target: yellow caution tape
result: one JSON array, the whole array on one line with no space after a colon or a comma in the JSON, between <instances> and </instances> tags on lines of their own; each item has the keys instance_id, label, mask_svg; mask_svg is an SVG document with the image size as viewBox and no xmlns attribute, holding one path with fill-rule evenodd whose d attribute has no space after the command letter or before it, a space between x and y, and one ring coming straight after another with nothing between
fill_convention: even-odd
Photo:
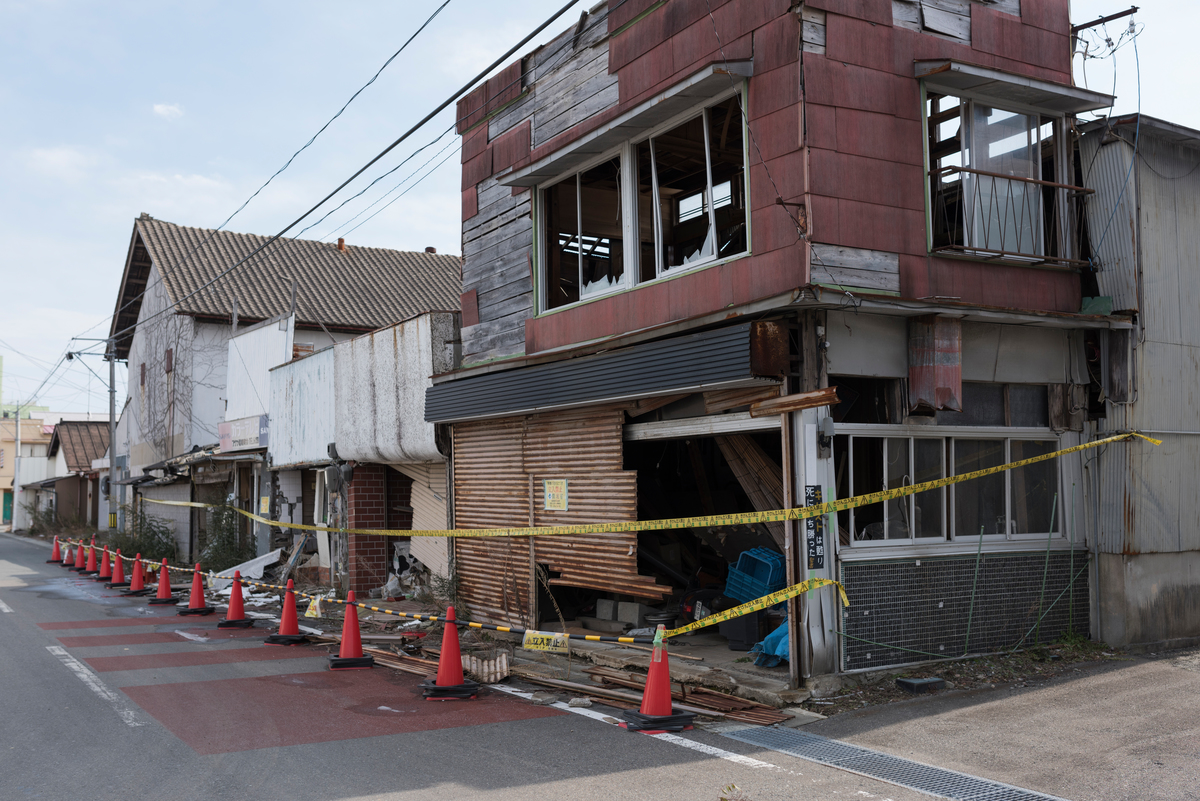
<instances>
[{"instance_id":1,"label":"yellow caution tape","mask_svg":"<svg viewBox=\"0 0 1200 801\"><path fill-rule=\"evenodd\" d=\"M849 601L842 585L836 581L822 578L812 578L807 580L722 612L711 615L682 627L663 632L663 638L672 637L722 622L773 606L781 602L822 586L832 585L837 587L843 606L850 607Z\"/></svg>"},{"instance_id":2,"label":"yellow caution tape","mask_svg":"<svg viewBox=\"0 0 1200 801\"><path fill-rule=\"evenodd\" d=\"M433 530L405 530L342 528L299 524L271 520L248 511L233 507L240 515L272 527L299 530L362 534L381 536L477 538L490 537L568 536L601 533L619 533L691 528L702 528L807 519L907 496L964 482L1096 447L1136 437L1159 446L1163 442L1132 431L1080 445L1014 462L922 483L827 502L806 507L766 511L651 520L582 524L568 526ZM219 505L194 502L156 500L142 496L141 500L154 504L200 508L214 508Z\"/></svg>"}]
</instances>

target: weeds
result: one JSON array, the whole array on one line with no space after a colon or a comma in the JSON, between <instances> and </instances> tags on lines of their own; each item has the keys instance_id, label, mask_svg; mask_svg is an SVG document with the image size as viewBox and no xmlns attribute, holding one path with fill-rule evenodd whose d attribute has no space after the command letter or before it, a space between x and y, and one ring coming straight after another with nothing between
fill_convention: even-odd
<instances>
[{"instance_id":1,"label":"weeds","mask_svg":"<svg viewBox=\"0 0 1200 801\"><path fill-rule=\"evenodd\" d=\"M206 542L200 556L200 561L204 569L219 572L257 557L257 547L253 534L243 534L242 530L241 515L231 506L214 506L207 510L208 517Z\"/></svg>"},{"instance_id":2,"label":"weeds","mask_svg":"<svg viewBox=\"0 0 1200 801\"><path fill-rule=\"evenodd\" d=\"M141 508L136 510L130 505L121 505L128 527L123 531L118 531L112 536L110 545L121 550L124 555L132 555L140 553L145 560L157 562L165 558L171 563L178 563L178 547L172 523L166 519L148 514Z\"/></svg>"}]
</instances>

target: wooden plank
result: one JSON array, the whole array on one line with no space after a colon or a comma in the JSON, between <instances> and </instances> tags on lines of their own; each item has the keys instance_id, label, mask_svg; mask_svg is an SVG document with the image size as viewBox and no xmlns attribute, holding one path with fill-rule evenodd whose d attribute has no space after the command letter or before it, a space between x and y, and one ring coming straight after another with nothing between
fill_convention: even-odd
<instances>
[{"instance_id":1,"label":"wooden plank","mask_svg":"<svg viewBox=\"0 0 1200 801\"><path fill-rule=\"evenodd\" d=\"M892 0L893 25L919 32L921 28L919 0Z\"/></svg>"},{"instance_id":2,"label":"wooden plank","mask_svg":"<svg viewBox=\"0 0 1200 801\"><path fill-rule=\"evenodd\" d=\"M780 396L757 402L751 406L749 413L752 418L783 414L810 408L815 408L828 405L835 406L838 402L836 387L828 387L817 390L785 396Z\"/></svg>"},{"instance_id":3,"label":"wooden plank","mask_svg":"<svg viewBox=\"0 0 1200 801\"><path fill-rule=\"evenodd\" d=\"M813 243L812 248L814 261L818 259L826 266L868 271L899 274L899 254L875 250ZM818 265L814 264L814 270Z\"/></svg>"},{"instance_id":4,"label":"wooden plank","mask_svg":"<svg viewBox=\"0 0 1200 801\"><path fill-rule=\"evenodd\" d=\"M961 14L935 7L928 2L923 1L921 6L922 18L922 30L942 34L963 42L969 45L971 41L971 22L969 14L965 16Z\"/></svg>"},{"instance_id":5,"label":"wooden plank","mask_svg":"<svg viewBox=\"0 0 1200 801\"><path fill-rule=\"evenodd\" d=\"M749 435L740 434L731 436L717 437L717 443L735 476L757 511L769 511L781 508L783 504L782 468L771 460ZM781 552L785 548L783 523L779 522L764 523Z\"/></svg>"},{"instance_id":6,"label":"wooden plank","mask_svg":"<svg viewBox=\"0 0 1200 801\"><path fill-rule=\"evenodd\" d=\"M759 387L750 387L716 391L704 393L705 410L706 414L715 414L762 400L777 397L779 393L779 387L774 385Z\"/></svg>"},{"instance_id":7,"label":"wooden plank","mask_svg":"<svg viewBox=\"0 0 1200 801\"><path fill-rule=\"evenodd\" d=\"M899 275L891 276L883 273L834 267L822 269L818 264L814 269L812 280L813 284L832 286L839 289L859 289L893 293L899 293L900 289Z\"/></svg>"},{"instance_id":8,"label":"wooden plank","mask_svg":"<svg viewBox=\"0 0 1200 801\"><path fill-rule=\"evenodd\" d=\"M671 404L688 397L688 394L676 394L646 398L634 402L628 412L631 417L636 418L663 407Z\"/></svg>"}]
</instances>

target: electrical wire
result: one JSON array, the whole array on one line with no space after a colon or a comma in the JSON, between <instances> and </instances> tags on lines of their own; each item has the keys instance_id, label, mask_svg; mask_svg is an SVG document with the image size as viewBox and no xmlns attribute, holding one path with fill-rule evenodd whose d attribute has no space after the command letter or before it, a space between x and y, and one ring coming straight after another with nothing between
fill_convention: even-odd
<instances>
[{"instance_id":1,"label":"electrical wire","mask_svg":"<svg viewBox=\"0 0 1200 801\"><path fill-rule=\"evenodd\" d=\"M201 242L194 247L183 259L170 266L169 271L177 270L185 264L237 215L249 205L274 179L291 166L297 157L315 142L318 137L336 120L340 117L359 95L375 82L383 72L441 12L453 0L445 0L400 47L396 52L392 54L367 82L357 89L335 114L302 146L289 157L285 163L260 186L230 215ZM153 286L148 285L137 295L115 311L108 320L112 320L131 305L140 301ZM164 264L159 270L158 283L162 282L168 269ZM106 321L101 321L82 332L79 337L97 328Z\"/></svg>"},{"instance_id":2,"label":"electrical wire","mask_svg":"<svg viewBox=\"0 0 1200 801\"><path fill-rule=\"evenodd\" d=\"M432 111L314 205L249 254L245 256L196 289L174 302L166 308L112 335L111 339L119 339L122 335L132 332L136 327L174 310L180 303L208 289L253 257L280 239L385 156L402 143L439 113L460 97L579 1L569 0L566 4L522 40Z\"/></svg>"},{"instance_id":3,"label":"electrical wire","mask_svg":"<svg viewBox=\"0 0 1200 801\"><path fill-rule=\"evenodd\" d=\"M404 178L389 190L360 211L354 216L326 234L318 238L318 241L325 241L330 239L342 230L346 226L353 222L376 205L381 202L398 189L415 175L429 163L446 149L447 145L430 159ZM445 133L451 131L454 127L450 127ZM440 136L439 139L434 141L440 141Z\"/></svg>"},{"instance_id":4,"label":"electrical wire","mask_svg":"<svg viewBox=\"0 0 1200 801\"><path fill-rule=\"evenodd\" d=\"M378 210L357 225L350 229L346 233L351 233L366 223L385 210L421 183L443 165L449 158L457 153L461 150L461 142L457 147L443 158L441 162L436 165L410 186ZM426 165L435 158L440 155L441 151L432 158L426 162Z\"/></svg>"}]
</instances>

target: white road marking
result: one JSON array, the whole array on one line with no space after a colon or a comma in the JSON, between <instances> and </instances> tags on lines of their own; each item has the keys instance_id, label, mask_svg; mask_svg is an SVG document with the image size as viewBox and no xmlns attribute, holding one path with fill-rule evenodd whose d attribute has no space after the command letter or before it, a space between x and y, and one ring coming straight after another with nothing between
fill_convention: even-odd
<instances>
[{"instance_id":1,"label":"white road marking","mask_svg":"<svg viewBox=\"0 0 1200 801\"><path fill-rule=\"evenodd\" d=\"M703 753L750 767L783 770L776 765L731 752L709 745L684 738L671 733L662 733L649 736Z\"/></svg>"},{"instance_id":2,"label":"white road marking","mask_svg":"<svg viewBox=\"0 0 1200 801\"><path fill-rule=\"evenodd\" d=\"M11 613L13 612L12 608L5 603L0 599L0 613Z\"/></svg>"},{"instance_id":3,"label":"white road marking","mask_svg":"<svg viewBox=\"0 0 1200 801\"><path fill-rule=\"evenodd\" d=\"M90 689L103 700L110 704L125 723L129 726L134 727L146 725L145 721L139 719L137 713L127 704L123 698L105 685L93 671L70 655L65 649L59 646L46 646L48 651L55 656L69 669Z\"/></svg>"},{"instance_id":4,"label":"white road marking","mask_svg":"<svg viewBox=\"0 0 1200 801\"><path fill-rule=\"evenodd\" d=\"M750 767L783 770L779 766L685 738L671 733L663 733L649 736L715 757ZM580 715L612 725L616 725L620 722L611 716L589 708L571 707L562 701L549 705L557 709ZM532 694L499 684L486 685L493 689L528 700L532 699Z\"/></svg>"}]
</instances>

